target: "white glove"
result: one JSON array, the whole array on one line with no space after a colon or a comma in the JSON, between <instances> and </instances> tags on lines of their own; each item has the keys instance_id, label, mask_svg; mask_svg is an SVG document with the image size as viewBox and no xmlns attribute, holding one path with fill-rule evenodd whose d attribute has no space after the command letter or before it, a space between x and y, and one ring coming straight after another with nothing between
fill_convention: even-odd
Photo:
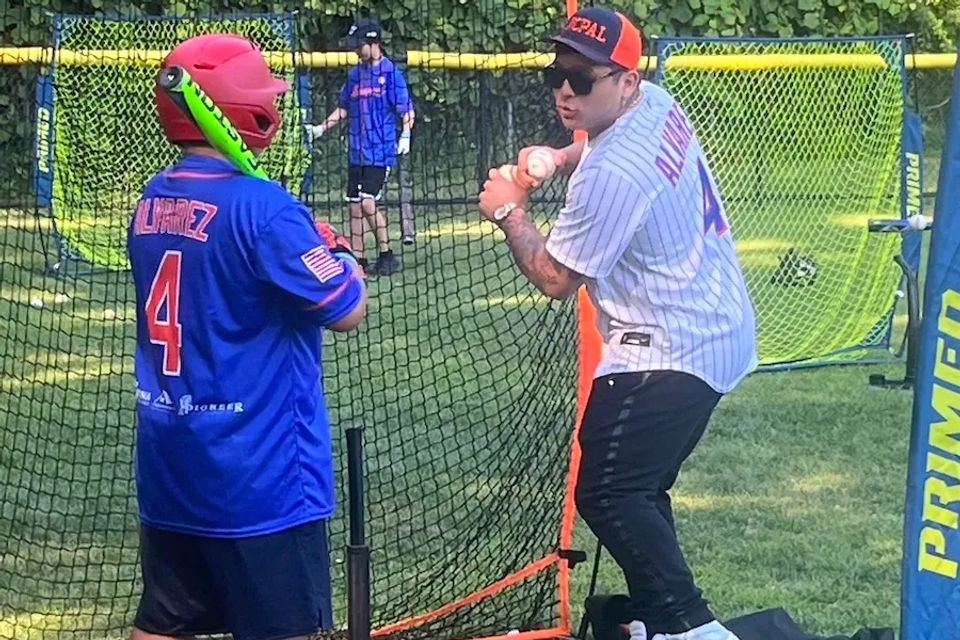
<instances>
[{"instance_id":1,"label":"white glove","mask_svg":"<svg viewBox=\"0 0 960 640\"><path fill-rule=\"evenodd\" d=\"M310 140L311 143L317 140L322 137L326 130L325 124L320 124L318 125L306 125L306 134Z\"/></svg>"},{"instance_id":2,"label":"white glove","mask_svg":"<svg viewBox=\"0 0 960 640\"><path fill-rule=\"evenodd\" d=\"M398 143L397 150L397 155L404 156L410 153L410 146L411 136L409 131L404 131L401 135Z\"/></svg>"}]
</instances>

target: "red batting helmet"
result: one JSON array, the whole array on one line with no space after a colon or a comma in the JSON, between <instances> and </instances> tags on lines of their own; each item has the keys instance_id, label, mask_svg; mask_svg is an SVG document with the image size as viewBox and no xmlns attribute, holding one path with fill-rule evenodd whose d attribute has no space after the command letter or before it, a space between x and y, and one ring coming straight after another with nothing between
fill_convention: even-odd
<instances>
[{"instance_id":1,"label":"red batting helmet","mask_svg":"<svg viewBox=\"0 0 960 640\"><path fill-rule=\"evenodd\" d=\"M182 66L227 116L251 149L262 150L269 146L280 127L281 119L275 104L276 97L288 91L290 87L287 82L273 76L267 63L257 45L238 35L216 34L190 38L179 45L164 59L163 66ZM160 121L168 140L174 143L188 143L205 142L205 137L197 127L158 86L154 90Z\"/></svg>"}]
</instances>

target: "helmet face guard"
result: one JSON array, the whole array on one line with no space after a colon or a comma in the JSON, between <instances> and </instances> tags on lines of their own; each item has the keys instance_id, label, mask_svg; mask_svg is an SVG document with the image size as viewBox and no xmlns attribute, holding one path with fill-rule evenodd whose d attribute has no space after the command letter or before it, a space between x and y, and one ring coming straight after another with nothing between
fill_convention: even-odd
<instances>
[{"instance_id":1,"label":"helmet face guard","mask_svg":"<svg viewBox=\"0 0 960 640\"><path fill-rule=\"evenodd\" d=\"M190 38L179 45L163 60L163 66L182 66L232 122L247 145L253 150L263 150L270 145L280 128L281 120L275 99L291 88L286 81L274 77L260 50L248 39L235 35L215 34ZM181 111L160 87L155 87L155 99L161 124L168 141L177 144L206 143L204 135L188 116Z\"/></svg>"}]
</instances>

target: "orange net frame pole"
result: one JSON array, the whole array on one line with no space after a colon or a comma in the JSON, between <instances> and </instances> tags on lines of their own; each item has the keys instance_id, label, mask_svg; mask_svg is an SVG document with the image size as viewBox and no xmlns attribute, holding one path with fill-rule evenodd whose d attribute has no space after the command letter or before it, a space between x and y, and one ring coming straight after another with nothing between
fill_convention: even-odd
<instances>
[{"instance_id":1,"label":"orange net frame pole","mask_svg":"<svg viewBox=\"0 0 960 640\"><path fill-rule=\"evenodd\" d=\"M592 385L595 370L600 360L602 349L602 340L596 328L596 311L585 290L582 286L578 292L578 333L579 339L578 408L572 444L564 512L560 540L560 549L571 549L573 544L576 509L574 497L578 477L581 454L579 443L579 432ZM562 562L559 569L560 608L561 628L572 629L571 617L570 570L568 562ZM566 0L567 17L571 17L578 11L578 0ZM578 130L574 134L574 142L586 142L587 132Z\"/></svg>"},{"instance_id":2,"label":"orange net frame pole","mask_svg":"<svg viewBox=\"0 0 960 640\"><path fill-rule=\"evenodd\" d=\"M563 564L558 554L554 553L509 576L456 602L450 603L429 613L417 616L374 630L371 635L372 639L388 636L417 628L490 598L559 563ZM511 638L523 640L532 640L544 637L557 637L562 634L560 628L515 634ZM543 636L550 631L553 635Z\"/></svg>"}]
</instances>

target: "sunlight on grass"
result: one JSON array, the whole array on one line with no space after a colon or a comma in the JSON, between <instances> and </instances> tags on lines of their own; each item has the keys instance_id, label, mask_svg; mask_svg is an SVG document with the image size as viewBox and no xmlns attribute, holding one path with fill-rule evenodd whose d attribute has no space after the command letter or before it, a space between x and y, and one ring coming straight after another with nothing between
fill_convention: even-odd
<instances>
[{"instance_id":1,"label":"sunlight on grass","mask_svg":"<svg viewBox=\"0 0 960 640\"><path fill-rule=\"evenodd\" d=\"M836 214L830 217L830 223L841 228L858 231L866 230L870 220L879 218L877 214L863 213L855 214Z\"/></svg>"},{"instance_id":2,"label":"sunlight on grass","mask_svg":"<svg viewBox=\"0 0 960 640\"><path fill-rule=\"evenodd\" d=\"M11 392L25 389L37 384L53 385L63 387L69 382L74 384L80 380L95 380L121 374L132 375L134 371L133 363L129 358L122 361L110 360L102 360L91 363L88 367L67 369L42 369L21 377L7 376L0 377L0 391Z\"/></svg>"},{"instance_id":3,"label":"sunlight on grass","mask_svg":"<svg viewBox=\"0 0 960 640\"><path fill-rule=\"evenodd\" d=\"M497 228L491 224L485 221L475 220L450 223L445 223L434 225L419 232L419 235L426 238L461 237L483 238L495 236L498 232Z\"/></svg>"},{"instance_id":4,"label":"sunlight on grass","mask_svg":"<svg viewBox=\"0 0 960 640\"><path fill-rule=\"evenodd\" d=\"M66 631L63 627L64 618L68 616L89 616L84 612L75 610L70 612L40 613L13 615L0 618L0 637L23 638L35 637L40 638L47 637L48 633L52 635Z\"/></svg>"},{"instance_id":5,"label":"sunlight on grass","mask_svg":"<svg viewBox=\"0 0 960 640\"><path fill-rule=\"evenodd\" d=\"M689 493L678 487L672 498L673 507L678 511L688 511L692 512L735 509L758 510L776 510L788 515L798 515L810 508L807 495L848 488L854 483L851 477L836 473L825 473L807 476L789 481L787 489L781 493L768 492L765 487L764 493L747 493L721 494L706 492Z\"/></svg>"},{"instance_id":6,"label":"sunlight on grass","mask_svg":"<svg viewBox=\"0 0 960 640\"><path fill-rule=\"evenodd\" d=\"M0 300L5 300L15 304L34 306L39 305L50 310L66 309L68 304L72 301L68 294L62 292L56 292L45 289L30 289L21 287L17 287L13 289L6 287L0 288Z\"/></svg>"},{"instance_id":7,"label":"sunlight on grass","mask_svg":"<svg viewBox=\"0 0 960 640\"><path fill-rule=\"evenodd\" d=\"M131 305L104 305L96 301L73 297L63 291L55 292L45 289L8 288L3 286L0 290L0 300L30 308L29 313L36 314L36 318L47 317L51 314L62 314L71 321L118 322L135 321L135 308Z\"/></svg>"},{"instance_id":8,"label":"sunlight on grass","mask_svg":"<svg viewBox=\"0 0 960 640\"><path fill-rule=\"evenodd\" d=\"M64 610L45 613L22 614L0 617L0 637L16 638L18 640L44 640L76 634L80 637L89 637L86 630L106 627L112 616L90 609L64 609ZM126 636L116 635L97 635L98 640L119 640Z\"/></svg>"},{"instance_id":9,"label":"sunlight on grass","mask_svg":"<svg viewBox=\"0 0 960 640\"><path fill-rule=\"evenodd\" d=\"M817 493L830 490L849 489L852 485L854 481L850 475L846 474L825 472L825 473L807 475L792 480L790 488L801 493Z\"/></svg>"},{"instance_id":10,"label":"sunlight on grass","mask_svg":"<svg viewBox=\"0 0 960 640\"><path fill-rule=\"evenodd\" d=\"M52 223L50 217L40 216L36 216L31 213L14 210L4 210L0 209L0 228L18 230L33 231L40 230L47 231L52 229Z\"/></svg>"},{"instance_id":11,"label":"sunlight on grass","mask_svg":"<svg viewBox=\"0 0 960 640\"><path fill-rule=\"evenodd\" d=\"M774 269L780 265L783 255L778 253L767 252L763 253L758 253L746 254L738 253L738 257L742 267L747 268L761 268Z\"/></svg>"},{"instance_id":12,"label":"sunlight on grass","mask_svg":"<svg viewBox=\"0 0 960 640\"><path fill-rule=\"evenodd\" d=\"M505 306L522 307L530 307L545 306L549 304L549 299L539 294L516 294L509 296L490 296L473 300L471 304L475 307L490 308Z\"/></svg>"},{"instance_id":13,"label":"sunlight on grass","mask_svg":"<svg viewBox=\"0 0 960 640\"><path fill-rule=\"evenodd\" d=\"M737 239L736 244L737 249L740 254L755 252L770 252L775 251L779 252L788 250L792 245L792 243L778 238L750 238L748 239Z\"/></svg>"},{"instance_id":14,"label":"sunlight on grass","mask_svg":"<svg viewBox=\"0 0 960 640\"><path fill-rule=\"evenodd\" d=\"M678 491L672 498L672 504L676 510L699 511L738 508L745 508L752 509L761 508L765 509L778 506L781 502L781 498L773 496L761 496L748 494L734 495L727 495L704 493L691 494Z\"/></svg>"},{"instance_id":15,"label":"sunlight on grass","mask_svg":"<svg viewBox=\"0 0 960 640\"><path fill-rule=\"evenodd\" d=\"M499 241L503 240L503 233L495 225L481 217L479 213L473 211L461 221L432 224L418 231L418 236L424 238L464 237L479 238L494 237ZM534 216L533 221L543 234L547 234L553 219L548 219L541 216Z\"/></svg>"},{"instance_id":16,"label":"sunlight on grass","mask_svg":"<svg viewBox=\"0 0 960 640\"><path fill-rule=\"evenodd\" d=\"M789 248L782 251L778 250L754 250L743 254L738 244L738 257L741 264L744 268L762 268L771 269L779 267ZM838 251L818 251L809 255L822 268L829 265L846 265L850 263L850 254Z\"/></svg>"}]
</instances>

